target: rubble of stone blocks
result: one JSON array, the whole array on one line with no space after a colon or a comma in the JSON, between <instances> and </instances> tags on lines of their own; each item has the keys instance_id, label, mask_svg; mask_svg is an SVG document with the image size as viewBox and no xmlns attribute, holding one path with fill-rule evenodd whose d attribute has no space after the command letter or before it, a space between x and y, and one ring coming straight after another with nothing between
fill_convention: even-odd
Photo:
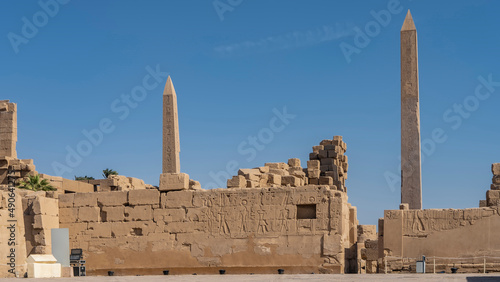
<instances>
[{"instance_id":1,"label":"rubble of stone blocks","mask_svg":"<svg viewBox=\"0 0 500 282\"><path fill-rule=\"evenodd\" d=\"M342 140L342 136L334 136L333 140L322 140L319 146L313 146L313 152L309 155L310 160L307 163L307 168L302 168L300 159L296 158L289 159L287 163L266 163L265 166L249 169L240 169L237 174L227 181L227 188L255 188L278 187L297 187L307 185L322 185L335 186L337 190L346 191L345 184L347 177L348 163L348 159L345 154L346 150L346 143Z\"/></svg>"},{"instance_id":2,"label":"rubble of stone blocks","mask_svg":"<svg viewBox=\"0 0 500 282\"><path fill-rule=\"evenodd\" d=\"M94 185L94 191L99 192L121 191L125 191L143 189L150 189L155 187L149 184L145 184L143 180L137 178L129 177L121 175L109 175L107 179L87 180L83 181Z\"/></svg>"},{"instance_id":3,"label":"rubble of stone blocks","mask_svg":"<svg viewBox=\"0 0 500 282\"><path fill-rule=\"evenodd\" d=\"M347 148L346 143L342 140L342 136L334 136L332 140L325 140L321 141L319 146L313 146L313 151L309 156L310 161L307 164L307 175L309 179L309 184L324 185L335 185L340 190L345 191L345 182L347 178L348 164L348 159L345 153Z\"/></svg>"},{"instance_id":4,"label":"rubble of stone blocks","mask_svg":"<svg viewBox=\"0 0 500 282\"><path fill-rule=\"evenodd\" d=\"M37 173L35 169L35 166L32 159L25 159L21 160L16 158L4 157L0 157L0 185L8 185L8 177L9 175L18 179L25 178L32 175L36 175Z\"/></svg>"},{"instance_id":5,"label":"rubble of stone blocks","mask_svg":"<svg viewBox=\"0 0 500 282\"><path fill-rule=\"evenodd\" d=\"M492 164L492 172L493 174L492 183L489 190L486 193L486 200L480 200L480 207L492 207L499 206L500 204L500 163L496 163Z\"/></svg>"},{"instance_id":6,"label":"rubble of stone blocks","mask_svg":"<svg viewBox=\"0 0 500 282\"><path fill-rule=\"evenodd\" d=\"M259 167L251 169L240 169L237 176L234 176L227 181L227 188L259 188L282 187L297 187L307 185L307 179L303 169L300 165L300 160L296 158L288 159L288 163L266 163L263 167Z\"/></svg>"},{"instance_id":7,"label":"rubble of stone blocks","mask_svg":"<svg viewBox=\"0 0 500 282\"><path fill-rule=\"evenodd\" d=\"M376 229L376 225L357 225L357 242L358 262L360 266L360 273L377 273L378 247L378 242Z\"/></svg>"}]
</instances>

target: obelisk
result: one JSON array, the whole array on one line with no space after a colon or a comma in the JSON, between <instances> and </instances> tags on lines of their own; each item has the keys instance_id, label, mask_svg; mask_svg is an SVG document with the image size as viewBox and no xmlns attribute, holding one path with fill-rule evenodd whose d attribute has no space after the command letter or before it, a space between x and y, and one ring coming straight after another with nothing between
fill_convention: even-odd
<instances>
[{"instance_id":1,"label":"obelisk","mask_svg":"<svg viewBox=\"0 0 500 282\"><path fill-rule=\"evenodd\" d=\"M417 43L417 32L409 9L401 30L401 130L401 203L408 203L410 209L422 209L421 169L420 119L419 108L418 60Z\"/></svg>"},{"instance_id":2,"label":"obelisk","mask_svg":"<svg viewBox=\"0 0 500 282\"><path fill-rule=\"evenodd\" d=\"M162 173L180 173L180 160L179 156L180 150L179 131L178 118L177 99L175 90L172 81L169 75L163 93L163 166Z\"/></svg>"},{"instance_id":3,"label":"obelisk","mask_svg":"<svg viewBox=\"0 0 500 282\"><path fill-rule=\"evenodd\" d=\"M163 164L162 173L160 176L159 191L188 190L190 181L188 174L180 172L180 159L179 155L180 151L179 130L178 118L177 99L175 90L171 79L169 75L163 93Z\"/></svg>"}]
</instances>

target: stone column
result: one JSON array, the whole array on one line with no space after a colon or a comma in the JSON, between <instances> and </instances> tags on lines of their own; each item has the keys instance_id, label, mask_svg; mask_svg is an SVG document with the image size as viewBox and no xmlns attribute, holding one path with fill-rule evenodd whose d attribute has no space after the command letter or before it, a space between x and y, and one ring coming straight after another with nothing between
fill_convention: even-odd
<instances>
[{"instance_id":1,"label":"stone column","mask_svg":"<svg viewBox=\"0 0 500 282\"><path fill-rule=\"evenodd\" d=\"M421 169L420 119L419 108L418 62L417 41L417 32L409 10L401 30L401 171L401 203L408 203L410 209L422 209Z\"/></svg>"}]
</instances>

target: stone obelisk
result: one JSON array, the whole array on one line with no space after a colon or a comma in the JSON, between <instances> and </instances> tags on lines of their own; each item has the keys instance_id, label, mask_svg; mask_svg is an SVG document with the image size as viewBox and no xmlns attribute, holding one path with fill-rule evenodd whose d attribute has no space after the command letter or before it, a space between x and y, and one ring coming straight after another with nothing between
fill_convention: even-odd
<instances>
[{"instance_id":1,"label":"stone obelisk","mask_svg":"<svg viewBox=\"0 0 500 282\"><path fill-rule=\"evenodd\" d=\"M175 90L172 81L169 75L163 93L163 166L162 173L180 173L180 161L179 156L180 150L179 131L178 118L177 99Z\"/></svg>"},{"instance_id":2,"label":"stone obelisk","mask_svg":"<svg viewBox=\"0 0 500 282\"><path fill-rule=\"evenodd\" d=\"M417 43L417 32L409 9L401 30L401 130L401 203L408 203L410 209L422 209L421 169L420 119L419 106L418 60Z\"/></svg>"},{"instance_id":3,"label":"stone obelisk","mask_svg":"<svg viewBox=\"0 0 500 282\"><path fill-rule=\"evenodd\" d=\"M176 93L171 79L169 75L163 93L163 154L162 173L160 177L159 191L163 191L182 190L189 189L189 175L180 172L180 152L179 129L178 119L177 98Z\"/></svg>"}]
</instances>

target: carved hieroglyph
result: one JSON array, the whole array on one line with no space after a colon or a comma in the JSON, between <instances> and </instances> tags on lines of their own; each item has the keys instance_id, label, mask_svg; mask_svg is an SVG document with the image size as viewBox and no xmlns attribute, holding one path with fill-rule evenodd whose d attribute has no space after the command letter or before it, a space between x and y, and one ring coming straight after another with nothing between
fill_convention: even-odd
<instances>
[{"instance_id":1,"label":"carved hieroglyph","mask_svg":"<svg viewBox=\"0 0 500 282\"><path fill-rule=\"evenodd\" d=\"M180 173L180 162L179 155L180 151L179 132L178 120L177 99L175 89L169 75L164 89L163 98L163 169L163 173Z\"/></svg>"},{"instance_id":2,"label":"carved hieroglyph","mask_svg":"<svg viewBox=\"0 0 500 282\"><path fill-rule=\"evenodd\" d=\"M401 203L408 203L410 209L422 209L421 173L421 160L419 99L418 72L417 32L409 10L401 30L401 171Z\"/></svg>"}]
</instances>

